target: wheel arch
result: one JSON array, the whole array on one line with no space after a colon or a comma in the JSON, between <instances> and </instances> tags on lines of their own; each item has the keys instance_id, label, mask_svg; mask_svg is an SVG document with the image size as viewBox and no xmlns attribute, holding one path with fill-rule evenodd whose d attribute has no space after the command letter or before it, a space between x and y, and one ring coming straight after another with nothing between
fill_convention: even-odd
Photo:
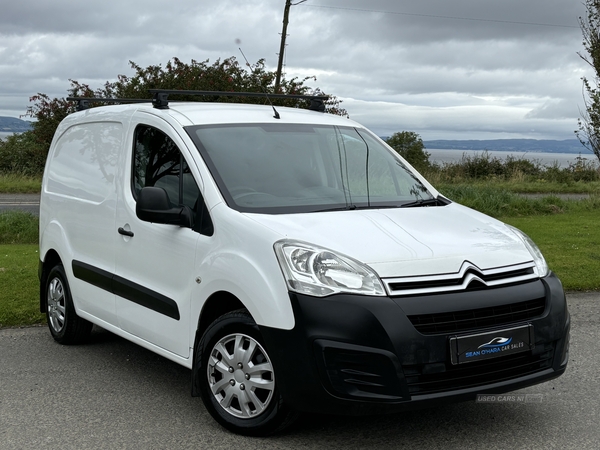
<instances>
[{"instance_id":1,"label":"wheel arch","mask_svg":"<svg viewBox=\"0 0 600 450\"><path fill-rule=\"evenodd\" d=\"M194 347L195 347L205 331L211 323L219 317L233 311L242 309L248 311L248 308L232 293L225 291L220 291L212 294L205 302L199 316L196 329Z\"/></svg>"},{"instance_id":2,"label":"wheel arch","mask_svg":"<svg viewBox=\"0 0 600 450\"><path fill-rule=\"evenodd\" d=\"M196 357L196 348L209 325L222 315L238 310L245 310L250 314L244 304L232 293L225 291L220 291L212 294L205 302L199 316L195 335L193 351L193 360L192 368L196 367L195 361ZM192 396L199 396L196 380L196 375L193 369L192 378L193 376L192 389Z\"/></svg>"},{"instance_id":3,"label":"wheel arch","mask_svg":"<svg viewBox=\"0 0 600 450\"><path fill-rule=\"evenodd\" d=\"M38 273L40 281L40 313L46 313L47 311L46 307L45 288L50 270L55 266L59 264L62 264L62 260L56 250L50 248L46 253L42 261L41 257L40 259Z\"/></svg>"}]
</instances>

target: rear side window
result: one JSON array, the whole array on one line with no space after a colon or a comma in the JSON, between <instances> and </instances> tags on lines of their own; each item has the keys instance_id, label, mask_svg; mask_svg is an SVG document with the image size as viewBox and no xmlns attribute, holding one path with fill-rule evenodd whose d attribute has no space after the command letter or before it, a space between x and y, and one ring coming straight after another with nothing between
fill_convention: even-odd
<instances>
[{"instance_id":1,"label":"rear side window","mask_svg":"<svg viewBox=\"0 0 600 450\"><path fill-rule=\"evenodd\" d=\"M204 234L212 235L212 224L201 194L187 163L174 141L162 131L147 125L140 125L135 129L132 171L132 188L135 199L143 187L159 187L164 189L167 193L172 206L188 206L195 214L194 229Z\"/></svg>"}]
</instances>

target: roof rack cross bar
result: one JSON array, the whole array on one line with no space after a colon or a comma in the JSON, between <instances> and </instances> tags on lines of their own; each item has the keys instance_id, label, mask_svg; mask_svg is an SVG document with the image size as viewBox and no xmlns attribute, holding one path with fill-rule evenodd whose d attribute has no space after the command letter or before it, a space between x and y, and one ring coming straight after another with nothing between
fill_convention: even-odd
<instances>
[{"instance_id":1,"label":"roof rack cross bar","mask_svg":"<svg viewBox=\"0 0 600 450\"><path fill-rule=\"evenodd\" d=\"M328 100L330 96L322 95L317 95L283 94L279 94L256 92L240 92L218 91L188 90L158 89L149 89L149 92L154 95L155 100L157 95L162 94L166 94L165 99L170 94L201 96L209 96L244 97L258 97L280 99L295 99L310 100L311 103L309 109L316 111L325 112L325 107L324 102Z\"/></svg>"}]
</instances>

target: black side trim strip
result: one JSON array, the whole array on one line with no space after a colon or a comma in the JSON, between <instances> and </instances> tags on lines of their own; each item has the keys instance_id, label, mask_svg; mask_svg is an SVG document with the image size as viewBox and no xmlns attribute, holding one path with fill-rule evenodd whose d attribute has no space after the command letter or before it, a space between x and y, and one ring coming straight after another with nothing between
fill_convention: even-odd
<instances>
[{"instance_id":1,"label":"black side trim strip","mask_svg":"<svg viewBox=\"0 0 600 450\"><path fill-rule=\"evenodd\" d=\"M73 272L75 277L100 288L147 308L172 318L176 320L180 320L180 314L176 302L172 299L154 291L104 270L95 267L80 261L73 260L72 265Z\"/></svg>"},{"instance_id":2,"label":"black side trim strip","mask_svg":"<svg viewBox=\"0 0 600 450\"><path fill-rule=\"evenodd\" d=\"M175 301L163 295L123 278L115 275L113 278L113 293L135 303L177 320L180 320L179 310Z\"/></svg>"},{"instance_id":3,"label":"black side trim strip","mask_svg":"<svg viewBox=\"0 0 600 450\"><path fill-rule=\"evenodd\" d=\"M72 265L73 272L75 277L104 290L114 293L112 286L112 280L113 274L85 263L79 261L73 260Z\"/></svg>"}]
</instances>

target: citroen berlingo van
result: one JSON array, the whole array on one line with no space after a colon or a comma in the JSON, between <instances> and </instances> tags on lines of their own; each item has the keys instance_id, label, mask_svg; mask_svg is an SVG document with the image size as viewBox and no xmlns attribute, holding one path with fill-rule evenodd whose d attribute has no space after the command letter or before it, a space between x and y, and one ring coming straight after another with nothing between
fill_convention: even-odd
<instances>
[{"instance_id":1,"label":"citroen berlingo van","mask_svg":"<svg viewBox=\"0 0 600 450\"><path fill-rule=\"evenodd\" d=\"M40 309L47 314L50 333L62 345L84 342L94 324L191 369L191 391L221 425L240 434L267 435L289 425L299 412L346 414L384 413L515 390L560 376L568 362L570 320L561 283L550 270L537 247L523 232L445 198L382 140L356 122L323 112L322 98L314 97L310 109L229 103L169 102L167 91L161 91L152 102L111 105L84 109L89 99L80 100L83 109L68 116L58 127L48 156L43 181L40 210Z\"/></svg>"}]
</instances>

